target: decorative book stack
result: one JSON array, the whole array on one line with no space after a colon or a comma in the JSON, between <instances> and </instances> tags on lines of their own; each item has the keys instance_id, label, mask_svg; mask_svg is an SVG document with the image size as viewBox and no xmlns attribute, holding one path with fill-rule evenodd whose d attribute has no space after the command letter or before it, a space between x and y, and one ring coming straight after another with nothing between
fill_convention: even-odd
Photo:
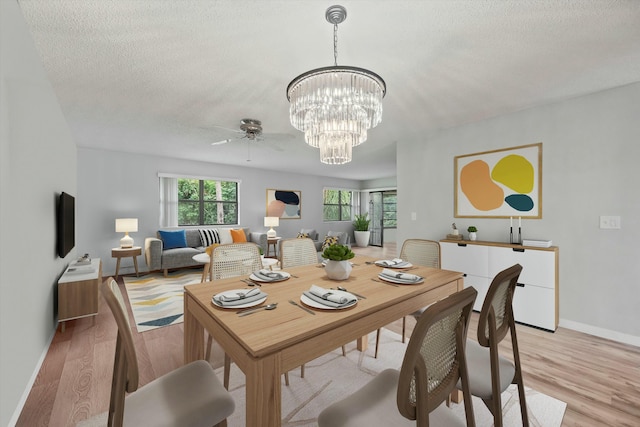
<instances>
[{"instance_id":1,"label":"decorative book stack","mask_svg":"<svg viewBox=\"0 0 640 427\"><path fill-rule=\"evenodd\" d=\"M463 236L460 234L447 234L446 238L450 240L463 240Z\"/></svg>"}]
</instances>

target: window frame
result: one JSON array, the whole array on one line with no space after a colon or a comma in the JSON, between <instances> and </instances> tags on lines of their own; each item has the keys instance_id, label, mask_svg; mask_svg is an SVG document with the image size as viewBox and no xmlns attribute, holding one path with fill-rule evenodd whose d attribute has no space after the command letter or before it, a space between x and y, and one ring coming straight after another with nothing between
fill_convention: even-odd
<instances>
[{"instance_id":1,"label":"window frame","mask_svg":"<svg viewBox=\"0 0 640 427\"><path fill-rule=\"evenodd\" d=\"M322 214L323 222L328 222L332 223L341 222L352 222L354 218L354 213L358 209L359 194L359 190L341 188L325 187L322 191ZM325 203L326 198L325 195L326 191L338 191L338 204L329 204ZM325 212L327 206L332 207L337 207L339 218L337 219L327 219ZM346 192L350 193L350 201L349 205L341 203L342 199L341 193ZM349 218L343 218L343 210L345 207L349 207Z\"/></svg>"}]
</instances>

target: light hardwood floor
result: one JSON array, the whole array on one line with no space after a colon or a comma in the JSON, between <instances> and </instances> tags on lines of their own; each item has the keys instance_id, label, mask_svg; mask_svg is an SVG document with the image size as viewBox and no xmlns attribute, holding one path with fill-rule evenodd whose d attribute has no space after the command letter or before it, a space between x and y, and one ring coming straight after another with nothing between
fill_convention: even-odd
<instances>
[{"instance_id":1,"label":"light hardwood floor","mask_svg":"<svg viewBox=\"0 0 640 427\"><path fill-rule=\"evenodd\" d=\"M517 330L525 385L568 403L562 426L568 427L581 426L640 426L640 348L622 344L562 328L551 333L518 324ZM81 319L68 322L65 333L58 330L17 423L20 427L47 426L73 426L80 421L107 410L117 327L102 297L94 325L93 319ZM183 358L183 325L179 324L142 333L134 332L143 384L180 366ZM397 253L396 244L387 244L384 249L373 247L353 249L358 253L382 258L395 257ZM216 346L212 363L218 367L221 362L221 350ZM401 321L397 321L387 327L395 332L401 333ZM476 314L468 330L473 338L477 325ZM415 322L409 317L407 322L409 335ZM118 281L124 291L123 280L121 276ZM505 350L511 344L504 343Z\"/></svg>"}]
</instances>

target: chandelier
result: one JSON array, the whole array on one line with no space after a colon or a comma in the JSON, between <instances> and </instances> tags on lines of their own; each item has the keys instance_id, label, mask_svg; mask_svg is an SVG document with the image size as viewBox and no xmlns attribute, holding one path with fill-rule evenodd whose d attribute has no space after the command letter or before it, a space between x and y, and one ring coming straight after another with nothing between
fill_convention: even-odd
<instances>
[{"instance_id":1,"label":"chandelier","mask_svg":"<svg viewBox=\"0 0 640 427\"><path fill-rule=\"evenodd\" d=\"M334 66L323 67L306 72L293 79L287 88L287 97L290 102L290 121L293 126L304 133L306 143L320 150L320 161L326 164L344 164L352 161L352 148L367 140L367 130L379 124L382 118L382 100L386 92L386 84L380 76L373 72L362 68L337 65L337 26L346 19L346 8L336 5L328 8L325 15L327 22L334 24Z\"/></svg>"}]
</instances>

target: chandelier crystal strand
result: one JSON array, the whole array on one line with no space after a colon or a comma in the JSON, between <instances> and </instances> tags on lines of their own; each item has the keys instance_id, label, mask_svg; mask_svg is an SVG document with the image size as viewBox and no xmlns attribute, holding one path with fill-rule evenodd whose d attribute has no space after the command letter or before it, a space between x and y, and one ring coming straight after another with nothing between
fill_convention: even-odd
<instances>
[{"instance_id":1,"label":"chandelier crystal strand","mask_svg":"<svg viewBox=\"0 0 640 427\"><path fill-rule=\"evenodd\" d=\"M293 126L305 134L305 140L308 145L320 149L321 161L328 164L343 164L352 161L352 148L364 142L367 138L367 130L378 125L382 118L382 100L386 92L385 82L380 76L366 69L337 65L337 27L346 17L346 10L341 6L331 6L326 13L326 19L334 25L334 65L309 71L295 78L287 87L287 96L290 102L290 119Z\"/></svg>"}]
</instances>

